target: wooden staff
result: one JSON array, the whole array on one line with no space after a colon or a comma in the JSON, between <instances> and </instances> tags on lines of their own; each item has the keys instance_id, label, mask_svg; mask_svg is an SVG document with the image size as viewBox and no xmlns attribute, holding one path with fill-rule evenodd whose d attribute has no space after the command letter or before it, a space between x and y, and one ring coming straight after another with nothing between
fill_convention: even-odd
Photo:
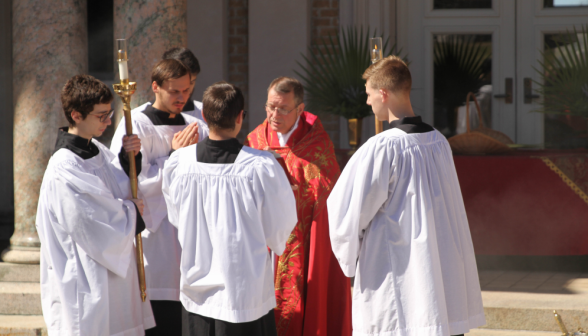
<instances>
[{"instance_id":1,"label":"wooden staff","mask_svg":"<svg viewBox=\"0 0 588 336\"><path fill-rule=\"evenodd\" d=\"M146 286L143 255L142 238L140 233L135 236L136 244L136 255L140 288L142 301L145 302L147 296L146 291ZM129 176L131 187L131 192L134 199L138 199L137 192L138 182L137 178L135 156L134 150L127 153L129 161ZM123 108L125 119L126 136L130 136L133 134L132 130L132 126L130 102L130 95L126 98L129 100L128 105L123 99Z\"/></svg>"},{"instance_id":2,"label":"wooden staff","mask_svg":"<svg viewBox=\"0 0 588 336\"><path fill-rule=\"evenodd\" d=\"M129 82L127 64L128 60L127 55L126 40L117 39L118 49L118 56L119 72L121 81L120 84L113 84L114 91L120 96L123 103L123 109L125 120L126 134L131 137L132 133L132 128L131 109L130 104L132 95L136 89L136 82ZM142 300L144 303L147 297L142 242L142 237L140 233L135 236L136 250L136 257L139 281ZM132 197L137 200L137 187L138 185L136 169L135 155L134 151L127 152L129 163L129 176L130 180Z\"/></svg>"}]
</instances>

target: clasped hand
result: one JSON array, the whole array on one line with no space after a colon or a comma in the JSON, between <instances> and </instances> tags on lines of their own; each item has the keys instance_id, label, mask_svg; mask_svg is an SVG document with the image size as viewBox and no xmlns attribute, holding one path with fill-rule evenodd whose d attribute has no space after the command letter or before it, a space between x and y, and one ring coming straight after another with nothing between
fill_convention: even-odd
<instances>
[{"instance_id":1,"label":"clasped hand","mask_svg":"<svg viewBox=\"0 0 588 336\"><path fill-rule=\"evenodd\" d=\"M185 129L179 132L175 133L172 142L172 149L175 150L188 146L198 143L199 139L198 127L198 123L193 123L188 125Z\"/></svg>"}]
</instances>

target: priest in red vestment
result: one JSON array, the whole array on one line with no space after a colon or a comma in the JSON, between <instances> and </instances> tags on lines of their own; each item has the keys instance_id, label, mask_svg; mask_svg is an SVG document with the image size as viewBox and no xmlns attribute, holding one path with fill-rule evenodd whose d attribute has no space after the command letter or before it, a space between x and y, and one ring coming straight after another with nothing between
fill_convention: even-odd
<instances>
[{"instance_id":1,"label":"priest in red vestment","mask_svg":"<svg viewBox=\"0 0 588 336\"><path fill-rule=\"evenodd\" d=\"M275 270L275 289L277 305L275 309L278 336L326 335L347 336L351 335L351 295L349 278L344 276L332 251L329 236L329 227L326 201L340 174L340 169L336 161L333 145L317 116L305 111L303 100L304 91L300 82L294 78L281 77L276 79L270 84L266 106L267 119L248 135L244 144L253 148L271 150L280 155L283 160L279 160L292 184L297 204L298 223L288 239L285 251L276 261Z\"/></svg>"}]
</instances>

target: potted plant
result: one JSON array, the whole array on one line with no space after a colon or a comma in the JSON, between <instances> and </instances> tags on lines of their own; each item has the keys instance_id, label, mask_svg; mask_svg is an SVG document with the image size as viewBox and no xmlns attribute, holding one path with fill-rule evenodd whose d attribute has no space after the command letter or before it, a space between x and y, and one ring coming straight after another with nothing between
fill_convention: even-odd
<instances>
[{"instance_id":1,"label":"potted plant","mask_svg":"<svg viewBox=\"0 0 588 336\"><path fill-rule=\"evenodd\" d=\"M540 108L534 111L560 117L551 119L550 125L546 124L546 138L549 138L551 133L558 138L557 144L546 139L546 145L550 147L563 147L568 148L588 146L588 128L586 124L588 119L588 24L579 31L574 27L573 31L568 31L564 34L553 34L545 44L552 44L542 52L542 58L539 68L535 68L541 78L536 83L538 92L542 98L540 102ZM577 125L577 119L583 120L583 125Z\"/></svg>"},{"instance_id":2,"label":"potted plant","mask_svg":"<svg viewBox=\"0 0 588 336\"><path fill-rule=\"evenodd\" d=\"M376 35L376 31L371 32L369 28L364 32L363 28L349 27L342 30L340 37L330 35L326 38L322 38L322 44L319 48L313 49L309 48L309 56L301 55L304 59L304 64L297 62L302 70L301 72L295 71L302 79L307 96L307 102L310 109L324 112L347 118L349 127L349 143L352 148L352 152L358 148L361 138L362 119L372 114L371 107L366 104L367 96L365 89L365 82L362 78L362 74L370 65L369 38ZM383 45L384 57L393 53L397 54L395 45L389 48L387 39Z\"/></svg>"}]
</instances>

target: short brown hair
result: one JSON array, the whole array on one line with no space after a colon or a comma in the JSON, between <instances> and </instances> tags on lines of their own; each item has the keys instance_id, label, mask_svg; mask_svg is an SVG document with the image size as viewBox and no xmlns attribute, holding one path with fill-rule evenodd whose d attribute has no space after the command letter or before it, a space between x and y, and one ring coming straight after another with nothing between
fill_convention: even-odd
<instances>
[{"instance_id":1,"label":"short brown hair","mask_svg":"<svg viewBox=\"0 0 588 336\"><path fill-rule=\"evenodd\" d=\"M298 106L304 99L304 89L302 84L297 79L283 76L284 77L279 77L273 80L270 84L268 88L268 93L273 88L277 93L287 94L293 91L294 93L294 97Z\"/></svg>"},{"instance_id":2,"label":"short brown hair","mask_svg":"<svg viewBox=\"0 0 588 336\"><path fill-rule=\"evenodd\" d=\"M210 129L235 129L235 122L239 114L244 109L244 98L240 89L232 84L222 81L213 84L206 89L203 95L203 108L202 112Z\"/></svg>"},{"instance_id":3,"label":"short brown hair","mask_svg":"<svg viewBox=\"0 0 588 336\"><path fill-rule=\"evenodd\" d=\"M195 56L189 49L181 47L174 47L164 52L162 59L173 59L177 60L181 62L189 69L191 73L196 75L200 73L200 66L198 60Z\"/></svg>"},{"instance_id":4,"label":"short brown hair","mask_svg":"<svg viewBox=\"0 0 588 336\"><path fill-rule=\"evenodd\" d=\"M112 93L106 84L89 75L77 75L69 79L61 91L61 100L64 114L70 125L75 127L75 123L71 115L73 111L77 111L82 115L82 119L86 118L88 114L94 110L94 106L98 104L107 104L112 102L113 98Z\"/></svg>"},{"instance_id":5,"label":"short brown hair","mask_svg":"<svg viewBox=\"0 0 588 336\"><path fill-rule=\"evenodd\" d=\"M412 80L410 72L406 63L401 58L392 55L378 61L367 68L362 77L366 81L370 80L371 87L375 89L386 89L392 92L410 92L412 84Z\"/></svg>"},{"instance_id":6,"label":"short brown hair","mask_svg":"<svg viewBox=\"0 0 588 336\"><path fill-rule=\"evenodd\" d=\"M175 79L180 78L186 75L190 75L189 69L181 62L175 59L165 59L160 61L153 67L151 77L152 82L156 82L158 86L162 86L164 81L171 79Z\"/></svg>"}]
</instances>

